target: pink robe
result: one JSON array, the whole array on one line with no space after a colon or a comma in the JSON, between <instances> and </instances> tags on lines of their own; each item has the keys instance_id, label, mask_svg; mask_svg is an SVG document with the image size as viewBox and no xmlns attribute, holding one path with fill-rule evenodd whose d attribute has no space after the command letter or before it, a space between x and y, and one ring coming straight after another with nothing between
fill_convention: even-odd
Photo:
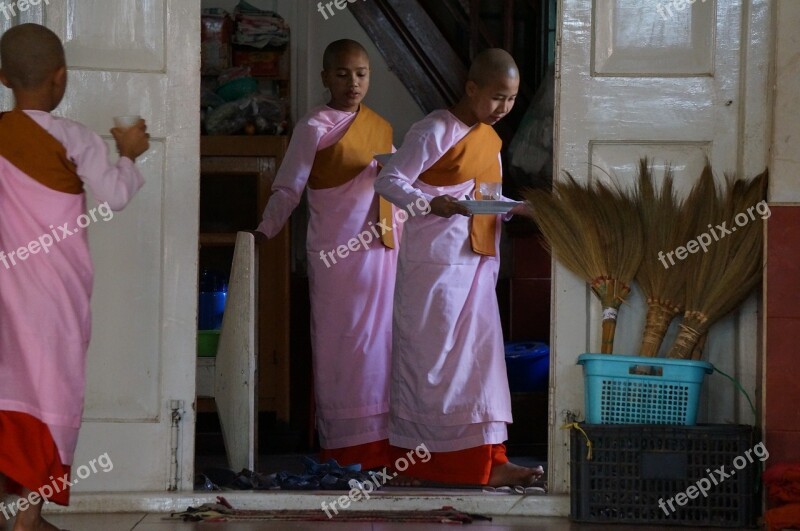
<instances>
[{"instance_id":1,"label":"pink robe","mask_svg":"<svg viewBox=\"0 0 800 531\"><path fill-rule=\"evenodd\" d=\"M335 449L388 439L389 379L391 343L392 303L397 255L396 250L384 247L377 239L342 258L335 254L333 259L326 255L327 265L320 255L334 250L371 227L378 218L378 199L373 187L378 170L375 161L352 180L335 188L307 190L310 213L307 246L311 307L311 334L318 428L322 448ZM320 106L309 112L295 127L291 141L273 186L273 191L258 230L272 238L280 231L299 202L318 151L333 145L342 138L357 114L335 110L327 106Z\"/></svg>"},{"instance_id":2,"label":"pink robe","mask_svg":"<svg viewBox=\"0 0 800 531\"><path fill-rule=\"evenodd\" d=\"M86 352L89 344L91 327L90 302L93 279L93 268L85 229L78 229L78 217L87 212L85 194L71 194L55 191L34 180L0 156L0 249L4 254L0 262L0 409L30 414L48 425L64 465L72 464L84 405ZM108 153L104 140L83 125L39 111L25 112L66 147L68 157L76 164L79 176L99 203L107 202L113 210L122 209L144 183L143 178L131 161L124 157L112 166L108 161ZM10 253L55 233L60 238L45 252L30 255L23 261L9 258ZM72 235L67 236L58 228L65 224ZM101 215L96 215L98 222L103 222Z\"/></svg>"},{"instance_id":3,"label":"pink robe","mask_svg":"<svg viewBox=\"0 0 800 531\"><path fill-rule=\"evenodd\" d=\"M423 443L433 452L451 452L488 444L499 444L507 439L507 425L512 419L501 326L495 290L499 267L499 248L495 257L478 255L471 250L468 217L457 215L447 219L430 214L413 216L406 220L398 265L394 311L390 432L390 444L405 448L414 448ZM375 187L377 192L396 205L406 205L421 198L428 200L446 194L459 198L474 194L475 181L444 187L430 186L417 178L471 130L445 109L432 113L412 127L400 148L380 174ZM499 245L500 222L496 239Z\"/></svg>"}]
</instances>

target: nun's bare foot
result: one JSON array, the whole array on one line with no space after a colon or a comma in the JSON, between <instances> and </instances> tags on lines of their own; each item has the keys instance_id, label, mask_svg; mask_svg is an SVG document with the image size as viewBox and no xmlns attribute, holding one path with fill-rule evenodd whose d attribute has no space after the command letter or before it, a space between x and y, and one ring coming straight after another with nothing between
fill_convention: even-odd
<instances>
[{"instance_id":1,"label":"nun's bare foot","mask_svg":"<svg viewBox=\"0 0 800 531\"><path fill-rule=\"evenodd\" d=\"M59 531L59 528L55 526L40 516L37 518L27 518L29 519L22 518L20 514L17 518L12 531Z\"/></svg>"},{"instance_id":2,"label":"nun's bare foot","mask_svg":"<svg viewBox=\"0 0 800 531\"><path fill-rule=\"evenodd\" d=\"M493 487L522 485L523 486L529 486L535 481L541 478L544 472L541 466L534 468L525 467L508 462L501 465L493 466L491 470L488 485Z\"/></svg>"},{"instance_id":3,"label":"nun's bare foot","mask_svg":"<svg viewBox=\"0 0 800 531\"><path fill-rule=\"evenodd\" d=\"M42 508L42 503L41 498L38 504L31 504L28 500L32 499L32 492L28 489L23 490L21 501L23 500L28 503L23 510L18 510L12 531L59 531L59 529L46 520L41 516Z\"/></svg>"}]
</instances>

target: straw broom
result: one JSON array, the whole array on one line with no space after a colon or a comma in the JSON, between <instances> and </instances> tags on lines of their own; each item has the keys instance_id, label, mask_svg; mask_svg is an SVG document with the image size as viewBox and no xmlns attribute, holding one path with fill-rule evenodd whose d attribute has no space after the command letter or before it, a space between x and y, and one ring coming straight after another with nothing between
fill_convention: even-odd
<instances>
[{"instance_id":1,"label":"straw broom","mask_svg":"<svg viewBox=\"0 0 800 531\"><path fill-rule=\"evenodd\" d=\"M630 285L641 261L642 253L642 231L637 209L631 197L617 188L596 181L592 186L581 185L567 172L564 180L554 182L552 192L540 189L527 191L523 194L542 233L548 250L571 271L587 280L593 292L600 300L603 310L601 353L612 353L618 309L630 291Z\"/></svg>"},{"instance_id":2,"label":"straw broom","mask_svg":"<svg viewBox=\"0 0 800 531\"><path fill-rule=\"evenodd\" d=\"M644 254L636 279L645 296L648 307L645 327L640 350L640 356L655 357L672 320L683 311L687 272L686 262L676 261L664 254L684 244L698 233L699 214L716 198L713 178L695 186L684 201L679 201L674 186L673 174L669 165L665 170L660 190L656 190L652 170L647 159L640 159L637 193L639 209L644 233Z\"/></svg>"},{"instance_id":3,"label":"straw broom","mask_svg":"<svg viewBox=\"0 0 800 531\"><path fill-rule=\"evenodd\" d=\"M684 268L681 264L668 270L659 258L666 250L673 249L684 242L688 217L681 207L674 190L672 170L666 167L660 191L655 188L652 169L647 159L640 159L637 193L639 210L644 236L644 250L641 265L634 278L644 293L648 308L645 327L640 350L640 356L655 357L670 323L682 310L685 289Z\"/></svg>"},{"instance_id":4,"label":"straw broom","mask_svg":"<svg viewBox=\"0 0 800 531\"><path fill-rule=\"evenodd\" d=\"M749 294L762 278L763 231L763 221L759 216L749 217L746 224L740 226L733 221L737 214L745 213L765 198L767 179L766 171L752 180L728 179L723 191L716 194L718 200L711 204L704 215L708 223L705 230L715 238L706 251L690 255L687 264L690 270L687 281L684 318L678 335L668 354L668 358L690 359L700 337L706 334L711 325L737 307ZM699 185L708 188L707 180L712 180L711 171L707 166ZM731 232L725 235L717 225L724 223Z\"/></svg>"}]
</instances>

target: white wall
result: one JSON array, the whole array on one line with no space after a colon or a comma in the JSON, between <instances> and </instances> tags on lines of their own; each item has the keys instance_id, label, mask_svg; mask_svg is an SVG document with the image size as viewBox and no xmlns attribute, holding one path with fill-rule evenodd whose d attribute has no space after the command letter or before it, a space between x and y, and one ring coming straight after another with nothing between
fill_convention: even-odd
<instances>
[{"instance_id":1,"label":"white wall","mask_svg":"<svg viewBox=\"0 0 800 531\"><path fill-rule=\"evenodd\" d=\"M800 25L800 3L796 0L779 0L776 8L777 28L775 39L775 80L773 118L773 130L770 169L770 201L777 203L800 203L800 151L798 147L800 143L800 93L800 34L797 29Z\"/></svg>"},{"instance_id":2,"label":"white wall","mask_svg":"<svg viewBox=\"0 0 800 531\"><path fill-rule=\"evenodd\" d=\"M328 43L341 38L348 38L356 40L364 45L370 55L372 72L371 87L365 101L370 107L392 123L395 130L395 143L399 144L409 127L424 116L422 112L398 77L389 68L386 62L349 10L336 11L335 15L327 20L317 11L316 2L312 0L250 0L251 4L259 8L274 10L286 19L292 31L291 49L292 57L292 115L295 120L310 108L325 101L325 90L320 80L323 52ZM239 0L202 0L202 7L221 7L232 13Z\"/></svg>"}]
</instances>

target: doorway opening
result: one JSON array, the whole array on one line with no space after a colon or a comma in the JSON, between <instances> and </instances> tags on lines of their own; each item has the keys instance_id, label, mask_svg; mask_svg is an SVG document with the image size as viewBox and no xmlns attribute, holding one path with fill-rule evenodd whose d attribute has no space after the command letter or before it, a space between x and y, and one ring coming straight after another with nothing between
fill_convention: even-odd
<instances>
[{"instance_id":1,"label":"doorway opening","mask_svg":"<svg viewBox=\"0 0 800 531\"><path fill-rule=\"evenodd\" d=\"M518 59L523 79L528 80L514 110L498 131L504 141L504 195L518 200L524 187L548 185L552 177L553 60L555 55L556 1L476 2L418 0L422 9L436 22L445 38L468 65L471 55L490 45L507 46ZM509 426L508 453L513 462L527 466L546 465L548 442L548 354L541 358L542 347L548 349L550 329L550 256L539 243L538 231L532 223L517 218L506 225L501 250L501 272L497 287L504 338L508 344L509 364L515 363L512 376L512 410L515 422ZM284 286L288 298L278 303L284 312L289 347L275 355L284 357L281 370L286 369L283 410L267 407L259 408L256 424L257 471L266 474L280 471L299 472L303 467L303 457L318 458L319 447L315 429L309 317L310 307L304 248L307 214L301 203L290 219L290 246L284 257L289 274ZM218 414L212 400L199 400L196 429L196 476L230 469ZM231 250L201 248L199 269L210 266L229 277ZM269 81L286 84L272 91L295 94L289 87L294 83L309 83L302 72L289 72L287 58L275 75L281 79ZM212 212L223 194L209 188L201 192L201 201ZM203 0L202 7L233 11L236 0ZM279 12L288 2L267 0L252 4ZM275 152L264 174L267 180L272 178L282 155ZM476 41L462 24L466 15L469 27L478 27L479 37ZM235 154L216 151L202 156L231 157ZM314 17L296 17L305 24L320 23ZM249 216L264 205L245 206ZM257 219L244 226L235 230L253 230ZM480 19L480 25L471 22L470 11ZM296 43L290 43L283 53L290 54ZM252 201L245 193L240 202ZM247 140L257 142L258 134ZM257 173L247 179L258 179Z\"/></svg>"}]
</instances>

